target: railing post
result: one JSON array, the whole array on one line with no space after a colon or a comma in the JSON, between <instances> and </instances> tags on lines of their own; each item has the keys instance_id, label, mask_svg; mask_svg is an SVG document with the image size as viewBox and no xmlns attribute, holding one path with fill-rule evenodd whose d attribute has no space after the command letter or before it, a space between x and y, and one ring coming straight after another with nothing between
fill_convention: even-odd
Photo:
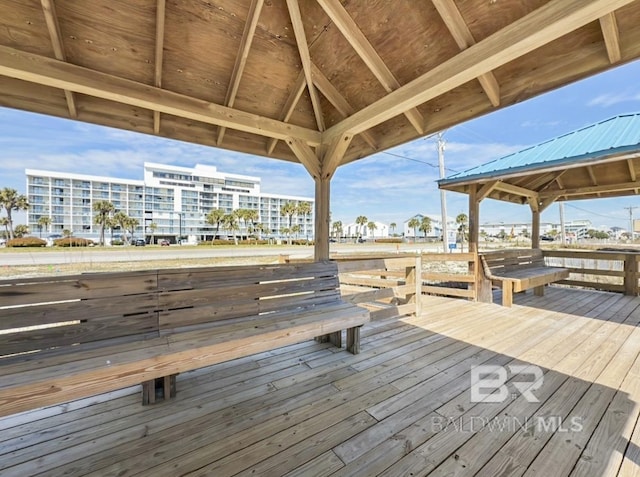
<instances>
[{"instance_id":1,"label":"railing post","mask_svg":"<svg viewBox=\"0 0 640 477\"><path fill-rule=\"evenodd\" d=\"M638 296L638 255L634 253L635 254L625 254L624 269L624 294L631 296Z\"/></svg>"},{"instance_id":2,"label":"railing post","mask_svg":"<svg viewBox=\"0 0 640 477\"><path fill-rule=\"evenodd\" d=\"M475 291L475 301L487 303L493 303L492 286L491 280L487 278L481 260L479 252L475 252L474 257L473 268L475 276L475 285L474 283Z\"/></svg>"},{"instance_id":3,"label":"railing post","mask_svg":"<svg viewBox=\"0 0 640 477\"><path fill-rule=\"evenodd\" d=\"M416 255L415 270L415 304L416 308L415 315L420 316L422 308L421 306L422 302L422 258L421 254Z\"/></svg>"}]
</instances>

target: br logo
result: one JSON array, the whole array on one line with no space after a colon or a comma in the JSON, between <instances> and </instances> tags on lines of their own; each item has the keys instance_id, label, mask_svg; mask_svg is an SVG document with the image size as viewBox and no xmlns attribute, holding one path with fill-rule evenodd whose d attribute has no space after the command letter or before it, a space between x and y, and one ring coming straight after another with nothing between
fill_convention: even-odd
<instances>
[{"instance_id":1,"label":"br logo","mask_svg":"<svg viewBox=\"0 0 640 477\"><path fill-rule=\"evenodd\" d=\"M471 402L493 402L491 403L504 402L509 396L509 390L507 386L507 381L511 380L510 385L529 402L540 402L533 392L542 387L543 381L543 372L538 366L532 365L510 365L506 366L492 365L479 365L471 368Z\"/></svg>"}]
</instances>

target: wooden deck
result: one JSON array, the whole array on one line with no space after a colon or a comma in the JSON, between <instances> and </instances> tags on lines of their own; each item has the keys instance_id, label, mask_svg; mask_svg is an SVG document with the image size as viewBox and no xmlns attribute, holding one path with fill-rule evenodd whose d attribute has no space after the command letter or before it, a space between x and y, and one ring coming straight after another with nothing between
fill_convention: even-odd
<instances>
[{"instance_id":1,"label":"wooden deck","mask_svg":"<svg viewBox=\"0 0 640 477\"><path fill-rule=\"evenodd\" d=\"M609 293L549 288L544 298L517 294L513 308L443 298L425 297L423 316L373 322L363 330L362 354L354 356L325 344L309 342L179 375L179 394L174 401L141 408L137 389L132 389L0 419L0 473L3 477L36 475L153 476L203 475L316 476L384 475L389 476L511 475L568 476L640 475L640 426L636 426L640 410L640 299ZM541 385L527 390L539 401L527 400L512 383L530 381L532 375L509 373L508 398L503 402L472 402L470 373L473 365L538 365L544 374Z\"/></svg>"}]
</instances>

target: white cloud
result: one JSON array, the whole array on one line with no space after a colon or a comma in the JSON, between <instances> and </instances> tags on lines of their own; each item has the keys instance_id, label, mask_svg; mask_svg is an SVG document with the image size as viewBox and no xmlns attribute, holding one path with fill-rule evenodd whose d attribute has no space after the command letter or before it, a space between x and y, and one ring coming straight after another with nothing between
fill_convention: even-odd
<instances>
[{"instance_id":1,"label":"white cloud","mask_svg":"<svg viewBox=\"0 0 640 477\"><path fill-rule=\"evenodd\" d=\"M588 106L598 106L606 108L617 104L629 102L636 102L640 101L640 92L635 92L627 90L628 91L616 92L608 92L595 97L588 102Z\"/></svg>"}]
</instances>

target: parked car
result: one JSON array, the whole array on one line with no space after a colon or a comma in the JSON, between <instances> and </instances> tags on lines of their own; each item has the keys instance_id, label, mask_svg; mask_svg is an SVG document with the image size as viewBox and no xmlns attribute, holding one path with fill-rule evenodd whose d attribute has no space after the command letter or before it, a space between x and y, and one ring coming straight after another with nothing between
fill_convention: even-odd
<instances>
[{"instance_id":1,"label":"parked car","mask_svg":"<svg viewBox=\"0 0 640 477\"><path fill-rule=\"evenodd\" d=\"M540 236L540 238L541 241L553 242L554 240L555 239L551 236L547 235L544 235Z\"/></svg>"},{"instance_id":2,"label":"parked car","mask_svg":"<svg viewBox=\"0 0 640 477\"><path fill-rule=\"evenodd\" d=\"M136 246L145 246L146 244L146 243L145 239L136 239L133 241L133 245Z\"/></svg>"},{"instance_id":3,"label":"parked car","mask_svg":"<svg viewBox=\"0 0 640 477\"><path fill-rule=\"evenodd\" d=\"M47 246L50 247L54 246L55 239L56 240L63 238L63 235L59 234L53 234L51 235L50 235L46 238Z\"/></svg>"},{"instance_id":4,"label":"parked car","mask_svg":"<svg viewBox=\"0 0 640 477\"><path fill-rule=\"evenodd\" d=\"M158 242L160 246L170 246L170 241L166 239L163 239Z\"/></svg>"}]
</instances>

